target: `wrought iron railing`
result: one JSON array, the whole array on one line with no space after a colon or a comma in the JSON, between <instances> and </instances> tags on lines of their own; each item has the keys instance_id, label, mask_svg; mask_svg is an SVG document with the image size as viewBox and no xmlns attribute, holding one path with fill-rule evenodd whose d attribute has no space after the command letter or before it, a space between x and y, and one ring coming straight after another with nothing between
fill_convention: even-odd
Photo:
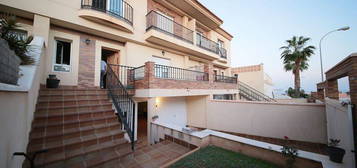
<instances>
[{"instance_id":1,"label":"wrought iron railing","mask_svg":"<svg viewBox=\"0 0 357 168\"><path fill-rule=\"evenodd\" d=\"M166 17L167 16L162 15L155 11L150 11L146 16L146 24L147 26L146 31L150 30L151 29L155 29L162 32L170 35L175 37L176 38L186 41L190 43L193 43L193 31L176 22L170 18Z\"/></svg>"},{"instance_id":2,"label":"wrought iron railing","mask_svg":"<svg viewBox=\"0 0 357 168\"><path fill-rule=\"evenodd\" d=\"M145 76L145 65L138 67L133 69L134 73L134 80L139 80L144 78Z\"/></svg>"},{"instance_id":3,"label":"wrought iron railing","mask_svg":"<svg viewBox=\"0 0 357 168\"><path fill-rule=\"evenodd\" d=\"M168 66L156 64L154 65L155 73L155 77L158 78L170 79L179 80L198 81L208 81L208 73L204 72L197 71L186 69L179 68L175 67Z\"/></svg>"},{"instance_id":4,"label":"wrought iron railing","mask_svg":"<svg viewBox=\"0 0 357 168\"><path fill-rule=\"evenodd\" d=\"M247 99L253 101L261 101L272 102L276 102L276 100L255 89L244 83L240 81L239 82L238 86L239 88L239 92L240 96L242 96Z\"/></svg>"},{"instance_id":5,"label":"wrought iron railing","mask_svg":"<svg viewBox=\"0 0 357 168\"><path fill-rule=\"evenodd\" d=\"M199 33L197 33L196 40L196 45L204 49L212 52L218 54L218 43L214 42L215 41L210 40Z\"/></svg>"},{"instance_id":6,"label":"wrought iron railing","mask_svg":"<svg viewBox=\"0 0 357 168\"><path fill-rule=\"evenodd\" d=\"M216 82L231 83L237 83L237 77L233 77L221 75L214 75L214 81Z\"/></svg>"},{"instance_id":7,"label":"wrought iron railing","mask_svg":"<svg viewBox=\"0 0 357 168\"><path fill-rule=\"evenodd\" d=\"M91 9L109 14L110 15L120 19L123 20L131 25L133 25L133 8L128 3L123 0L109 0L111 1L105 0L82 0L81 5L82 8L85 9Z\"/></svg>"},{"instance_id":8,"label":"wrought iron railing","mask_svg":"<svg viewBox=\"0 0 357 168\"><path fill-rule=\"evenodd\" d=\"M118 119L124 127L129 137L131 142L132 148L134 151L134 146L135 124L135 104L131 97L124 86L121 82L111 66L107 66L107 75L106 79L107 83L106 84L108 92L109 97L111 98L114 106L117 112Z\"/></svg>"},{"instance_id":9,"label":"wrought iron railing","mask_svg":"<svg viewBox=\"0 0 357 168\"><path fill-rule=\"evenodd\" d=\"M221 58L227 59L227 52L225 48L218 48L219 54Z\"/></svg>"},{"instance_id":10,"label":"wrought iron railing","mask_svg":"<svg viewBox=\"0 0 357 168\"><path fill-rule=\"evenodd\" d=\"M122 84L126 89L133 89L134 87L135 75L134 71L135 67L126 66L122 65L114 64L108 64L116 75Z\"/></svg>"}]
</instances>

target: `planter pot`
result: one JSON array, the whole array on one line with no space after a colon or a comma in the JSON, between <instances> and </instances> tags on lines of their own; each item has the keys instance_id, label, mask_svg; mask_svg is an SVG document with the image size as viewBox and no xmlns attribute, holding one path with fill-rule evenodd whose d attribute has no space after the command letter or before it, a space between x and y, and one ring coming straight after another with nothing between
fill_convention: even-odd
<instances>
[{"instance_id":1,"label":"planter pot","mask_svg":"<svg viewBox=\"0 0 357 168\"><path fill-rule=\"evenodd\" d=\"M59 86L60 80L56 78L56 75L50 74L46 81L46 88L58 88Z\"/></svg>"},{"instance_id":2,"label":"planter pot","mask_svg":"<svg viewBox=\"0 0 357 168\"><path fill-rule=\"evenodd\" d=\"M343 158L345 153L345 150L341 148L329 146L328 148L327 146L327 152L331 161L338 163L342 163Z\"/></svg>"}]
</instances>

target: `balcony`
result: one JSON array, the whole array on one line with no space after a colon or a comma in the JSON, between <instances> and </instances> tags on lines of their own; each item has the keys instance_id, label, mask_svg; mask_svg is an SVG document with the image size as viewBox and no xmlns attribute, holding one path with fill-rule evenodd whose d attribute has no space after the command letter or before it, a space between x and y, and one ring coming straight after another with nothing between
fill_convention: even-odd
<instances>
[{"instance_id":1,"label":"balcony","mask_svg":"<svg viewBox=\"0 0 357 168\"><path fill-rule=\"evenodd\" d=\"M219 53L220 57L220 58L227 59L227 50L224 48L218 48Z\"/></svg>"},{"instance_id":2,"label":"balcony","mask_svg":"<svg viewBox=\"0 0 357 168\"><path fill-rule=\"evenodd\" d=\"M161 14L155 11L150 11L146 16L146 32L144 36L145 40L159 45L174 49L179 51L198 56L202 58L210 60L214 60L218 59L218 51L213 52L202 47L200 47L194 44L197 41L194 41L194 31L188 28Z\"/></svg>"},{"instance_id":3,"label":"balcony","mask_svg":"<svg viewBox=\"0 0 357 168\"><path fill-rule=\"evenodd\" d=\"M215 42L203 36L199 33L197 33L196 40L197 40L196 45L204 49L214 53L217 54L218 54L218 44Z\"/></svg>"},{"instance_id":4,"label":"balcony","mask_svg":"<svg viewBox=\"0 0 357 168\"><path fill-rule=\"evenodd\" d=\"M105 25L120 29L127 32L133 33L133 9L126 1L122 0L82 0L81 5L81 9L79 12L79 16Z\"/></svg>"}]
</instances>

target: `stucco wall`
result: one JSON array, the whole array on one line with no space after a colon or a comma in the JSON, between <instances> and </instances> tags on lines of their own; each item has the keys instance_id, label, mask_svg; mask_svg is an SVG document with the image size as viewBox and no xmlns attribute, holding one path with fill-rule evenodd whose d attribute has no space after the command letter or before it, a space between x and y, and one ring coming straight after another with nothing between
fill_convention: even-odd
<instances>
[{"instance_id":1,"label":"stucco wall","mask_svg":"<svg viewBox=\"0 0 357 168\"><path fill-rule=\"evenodd\" d=\"M354 156L354 154L349 151L354 150L353 133L352 118L351 105L348 105L342 106L341 103L337 100L327 98L325 99L326 107L327 123L328 139L337 139L341 140L340 144L339 148L340 147L346 150L346 153L344 157L343 162L344 167L355 167Z\"/></svg>"},{"instance_id":2,"label":"stucco wall","mask_svg":"<svg viewBox=\"0 0 357 168\"><path fill-rule=\"evenodd\" d=\"M282 139L285 135L294 140L306 141L310 142L323 143L327 143L326 126L326 117L324 105L308 104L291 104L269 103L263 103L231 101L212 101L207 104L207 125L209 129L221 130L223 131L241 133Z\"/></svg>"},{"instance_id":3,"label":"stucco wall","mask_svg":"<svg viewBox=\"0 0 357 168\"><path fill-rule=\"evenodd\" d=\"M13 157L13 152L26 152L27 145L30 131L37 100L38 92L40 85L40 81L44 74L45 65L44 52L42 46L44 42L43 38L37 38L36 36L31 44L32 45L30 53L37 61L35 65L30 65L20 66L21 72L24 74L20 78L17 86L8 86L9 90L5 90L2 85L0 89L0 133L2 134L0 137L0 167L13 168L22 167L22 163L25 157L19 156Z\"/></svg>"},{"instance_id":4,"label":"stucco wall","mask_svg":"<svg viewBox=\"0 0 357 168\"><path fill-rule=\"evenodd\" d=\"M198 98L188 103L187 117L188 125L222 131L240 133L259 136L284 139L282 138L287 135L290 139L295 140L320 143L327 143L327 133L325 108L323 104L294 104L272 103L247 102L241 101L226 101L208 100L204 104L204 98Z\"/></svg>"},{"instance_id":5,"label":"stucco wall","mask_svg":"<svg viewBox=\"0 0 357 168\"><path fill-rule=\"evenodd\" d=\"M159 121L176 125L184 127L186 125L187 121L186 97L156 97L155 100L155 106L154 108L150 108L150 107L147 109L155 109L152 112L151 116L157 115L159 117L158 120Z\"/></svg>"},{"instance_id":6,"label":"stucco wall","mask_svg":"<svg viewBox=\"0 0 357 168\"><path fill-rule=\"evenodd\" d=\"M187 112L187 124L191 126L202 128L206 128L207 126L207 117L206 113L207 109L207 100L209 96L191 96L186 98Z\"/></svg>"},{"instance_id":7,"label":"stucco wall","mask_svg":"<svg viewBox=\"0 0 357 168\"><path fill-rule=\"evenodd\" d=\"M264 89L264 75L263 71L256 71L252 72L247 72L239 73L238 76L239 80L245 83L254 88L263 93L265 92Z\"/></svg>"}]
</instances>

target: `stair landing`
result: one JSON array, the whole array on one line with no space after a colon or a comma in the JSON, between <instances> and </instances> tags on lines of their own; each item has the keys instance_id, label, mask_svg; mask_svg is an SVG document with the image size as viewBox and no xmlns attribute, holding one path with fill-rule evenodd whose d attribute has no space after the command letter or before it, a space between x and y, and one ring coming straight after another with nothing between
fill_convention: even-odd
<instances>
[{"instance_id":1,"label":"stair landing","mask_svg":"<svg viewBox=\"0 0 357 168\"><path fill-rule=\"evenodd\" d=\"M35 160L36 167L97 167L110 161L119 159L126 156L132 152L130 143L124 137L124 133L121 129L121 125L118 121L117 117L114 112L111 101L107 98L107 91L99 88L87 88L67 87L56 89L47 89L42 87L40 91L31 131L30 136L30 140L27 149L27 153L31 153L42 150L48 150L47 152L39 154ZM28 162L24 162L24 167L29 167Z\"/></svg>"}]
</instances>

